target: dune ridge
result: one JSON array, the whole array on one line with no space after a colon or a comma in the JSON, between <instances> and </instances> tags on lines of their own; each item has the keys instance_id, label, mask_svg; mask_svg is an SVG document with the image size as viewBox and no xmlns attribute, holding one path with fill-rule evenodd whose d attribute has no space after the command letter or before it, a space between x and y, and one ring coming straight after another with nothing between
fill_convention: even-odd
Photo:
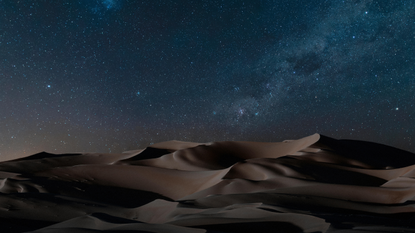
<instances>
[{"instance_id":1,"label":"dune ridge","mask_svg":"<svg viewBox=\"0 0 415 233\"><path fill-rule=\"evenodd\" d=\"M186 232L342 232L415 232L415 154L377 143L352 140L339 140L315 134L304 138L273 143L255 142L237 142L233 141L202 143L171 141L154 144L146 148L117 154L86 153L54 155L44 152L23 158L0 162L0 222L4 231L17 232L95 232L99 231Z\"/></svg>"}]
</instances>

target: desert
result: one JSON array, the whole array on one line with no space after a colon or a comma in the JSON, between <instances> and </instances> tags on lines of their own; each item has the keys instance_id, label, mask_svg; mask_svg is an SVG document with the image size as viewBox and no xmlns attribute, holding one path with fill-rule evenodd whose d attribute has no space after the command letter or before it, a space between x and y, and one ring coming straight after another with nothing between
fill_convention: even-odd
<instances>
[{"instance_id":1,"label":"desert","mask_svg":"<svg viewBox=\"0 0 415 233\"><path fill-rule=\"evenodd\" d=\"M353 140L339 140L318 134L298 139L272 143L268 142L245 142L231 141L200 143L177 141L170 141L153 144L146 148L117 154L89 153L61 154L39 153L31 156L0 162L0 213L2 232L221 232L414 232L415 158L413 153L377 143Z\"/></svg>"}]
</instances>

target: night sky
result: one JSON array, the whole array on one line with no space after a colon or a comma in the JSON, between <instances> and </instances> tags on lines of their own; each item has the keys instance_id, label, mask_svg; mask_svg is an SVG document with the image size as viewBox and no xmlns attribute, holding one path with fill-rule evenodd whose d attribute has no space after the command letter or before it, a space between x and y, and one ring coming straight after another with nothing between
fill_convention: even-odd
<instances>
[{"instance_id":1,"label":"night sky","mask_svg":"<svg viewBox=\"0 0 415 233\"><path fill-rule=\"evenodd\" d=\"M254 141L277 141L300 138L315 133L337 138L373 141L415 152L415 0L195 0L150 0L146 1L120 0L0 0L0 158L20 157L43 151L54 153L75 152L116 152L144 148L152 143L169 140L178 140L202 142L231 140Z\"/></svg>"}]
</instances>

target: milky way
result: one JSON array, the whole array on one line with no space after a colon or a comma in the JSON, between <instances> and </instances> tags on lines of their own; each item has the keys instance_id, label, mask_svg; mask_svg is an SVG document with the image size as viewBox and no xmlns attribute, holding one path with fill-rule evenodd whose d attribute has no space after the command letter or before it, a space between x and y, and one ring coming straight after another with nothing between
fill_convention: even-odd
<instances>
[{"instance_id":1,"label":"milky way","mask_svg":"<svg viewBox=\"0 0 415 233\"><path fill-rule=\"evenodd\" d=\"M302 137L316 132L337 138L347 138L374 141L413 151L415 102L414 58L415 34L415 3L411 1L340 0L326 1L259 0L251 1L139 1L118 0L84 1L51 2L35 1L1 1L0 34L0 157L22 156L42 151L58 153L82 151L117 152L145 147L149 144L165 140L206 141L241 140L268 141Z\"/></svg>"}]
</instances>

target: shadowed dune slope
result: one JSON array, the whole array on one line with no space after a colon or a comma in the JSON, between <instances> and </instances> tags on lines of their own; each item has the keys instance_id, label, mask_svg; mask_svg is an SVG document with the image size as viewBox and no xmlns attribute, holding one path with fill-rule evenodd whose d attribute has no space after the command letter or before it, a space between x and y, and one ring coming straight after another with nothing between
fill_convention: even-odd
<instances>
[{"instance_id":1,"label":"shadowed dune slope","mask_svg":"<svg viewBox=\"0 0 415 233\"><path fill-rule=\"evenodd\" d=\"M147 148L118 154L85 153L56 155L43 152L32 156L0 163L0 222L3 232L146 232L302 232L415 232L415 154L377 143L351 140L338 140L317 134L303 138L272 143L256 142L236 142L232 141L201 143L171 141L154 144Z\"/></svg>"}]
</instances>

